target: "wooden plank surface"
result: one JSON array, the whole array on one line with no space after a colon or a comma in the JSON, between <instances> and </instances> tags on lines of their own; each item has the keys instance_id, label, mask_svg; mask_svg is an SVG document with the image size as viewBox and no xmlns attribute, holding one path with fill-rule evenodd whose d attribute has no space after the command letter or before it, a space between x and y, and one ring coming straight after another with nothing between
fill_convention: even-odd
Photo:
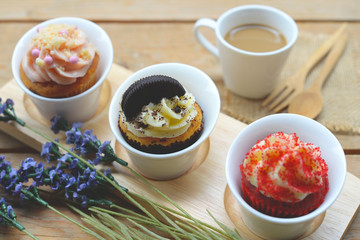
<instances>
[{"instance_id":1,"label":"wooden plank surface","mask_svg":"<svg viewBox=\"0 0 360 240\"><path fill-rule=\"evenodd\" d=\"M5 21L17 21L40 20L62 16L74 16L86 18L98 21L193 21L198 18L205 17L218 18L224 12L229 9L240 5L249 4L263 4L276 7L288 13L297 21L327 21L331 20L340 21L356 21L360 19L359 12L360 8L358 0L323 0L301 1L277 0L259 0L255 1L243 0L233 1L235 0L183 0L179 1L153 0L146 1L142 0L124 0L82 1L62 0L64 1L50 0L45 1L39 0L26 1L20 0L2 0L0 3L0 20Z\"/></svg>"},{"instance_id":2,"label":"wooden plank surface","mask_svg":"<svg viewBox=\"0 0 360 240\"><path fill-rule=\"evenodd\" d=\"M224 194L226 185L225 170L225 156L233 140L246 125L224 114L220 114L219 120L210 138L210 148L206 142L197 156L197 160L194 168L182 177L169 181L153 181L154 185L196 217L201 220L211 224L211 218L207 215L205 210L209 210L217 219L229 226L234 225L225 210L224 200L230 196ZM348 172L347 181L341 195L328 211L324 220L318 229L306 239L337 239L344 235L345 231L352 220L360 204L360 192L355 193L360 183L360 179ZM101 103L101 110L90 120L84 124L84 129L92 129L101 141L110 140L119 157L132 164L124 150L115 140L108 125L107 113L109 102ZM8 124L0 123L0 130L4 131L37 150L41 150L41 145L47 141L30 131L15 124ZM26 100L24 105L16 106L17 115L29 125L46 134L52 136L49 126L44 119L38 117L34 118L34 113L37 117L36 109ZM112 173L119 182L133 191L159 201L163 201L150 191L147 186L128 174L124 174L121 167L114 165ZM48 218L52 220L46 224L48 231L46 236L51 237L69 236L69 232L73 232L77 236L80 232L74 230L53 231L57 225L68 225L64 221L45 210L37 208L42 214L38 217L42 220ZM128 77L131 72L119 66L114 64L108 77L108 84L106 88L110 89L110 93L106 90L102 93L112 95L120 84ZM4 95L8 92L16 104L24 100L24 94L13 80L0 89L0 95ZM245 225L235 225L246 239L259 239L249 231ZM44 229L30 225L29 230L33 230L43 234ZM63 143L64 137L56 136ZM14 164L18 163L21 159L15 159ZM25 216L25 222L29 221ZM341 224L336 220L340 219Z\"/></svg>"},{"instance_id":3,"label":"wooden plank surface","mask_svg":"<svg viewBox=\"0 0 360 240\"><path fill-rule=\"evenodd\" d=\"M196 40L192 33L193 23L99 23L107 32L112 40L114 48L114 62L132 71L135 71L149 65L164 62L180 62L195 66L207 73L215 82L220 92L222 98L226 95L226 90L222 80L222 72L219 64L216 58L206 51ZM12 78L11 67L11 60L12 52L18 40L25 32L37 23L23 23L7 22L5 23L0 23L0 32L4 33L0 38L0 71L0 86ZM299 31L316 34L317 33L330 34L338 28L341 23L298 23ZM338 133L337 136L341 142L345 150L352 150L360 149L360 136L350 136ZM351 23L349 27L350 39L355 39L360 42L360 23ZM203 32L211 39L214 35L209 31ZM226 101L222 101L222 107L225 108ZM359 55L360 60L360 53L353 53Z\"/></svg>"},{"instance_id":4,"label":"wooden plank surface","mask_svg":"<svg viewBox=\"0 0 360 240\"><path fill-rule=\"evenodd\" d=\"M18 39L29 29L40 21L50 18L61 16L75 16L87 18L95 21L108 32L113 42L114 48L114 62L134 71L149 65L162 62L180 62L189 64L199 68L209 74L214 80L222 96L225 90L222 81L222 74L217 60L198 44L192 34L192 26L196 19L203 17L218 18L221 13L234 6L251 3L265 4L279 8L291 15L297 22L300 31L315 33L331 34L343 21L350 21L349 28L350 40L355 40L360 43L360 5L358 0L315 0L311 1L291 0L259 0L255 1L245 0L217 0L213 1L203 0L192 1L188 0L175 1L157 0L146 1L140 0L110 0L98 1L66 0L62 1L52 0L45 1L37 0L0 0L0 87L12 78L10 62L12 52ZM336 134L347 154L348 171L360 178L360 135ZM0 153L11 154L11 158L20 159L34 151L30 148L0 132ZM360 216L358 212L343 239L360 239ZM214 39L212 32L204 30L204 32L209 38ZM360 55L357 51L353 53L360 64ZM59 235L57 239L66 238Z\"/></svg>"}]
</instances>

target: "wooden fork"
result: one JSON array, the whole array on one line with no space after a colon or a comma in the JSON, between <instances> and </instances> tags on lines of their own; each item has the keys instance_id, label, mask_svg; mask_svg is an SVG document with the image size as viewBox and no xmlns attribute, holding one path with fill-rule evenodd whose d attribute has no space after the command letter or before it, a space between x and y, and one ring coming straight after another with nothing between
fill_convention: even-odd
<instances>
[{"instance_id":1,"label":"wooden fork","mask_svg":"<svg viewBox=\"0 0 360 240\"><path fill-rule=\"evenodd\" d=\"M293 75L277 85L274 89L263 102L262 105L264 107L271 103L269 109L275 112L279 112L283 109L288 106L292 99L298 94L303 91L304 87L305 80L310 71L329 51L345 30L347 28L347 24L345 22L321 47L317 49L314 53L301 68L300 70Z\"/></svg>"}]
</instances>

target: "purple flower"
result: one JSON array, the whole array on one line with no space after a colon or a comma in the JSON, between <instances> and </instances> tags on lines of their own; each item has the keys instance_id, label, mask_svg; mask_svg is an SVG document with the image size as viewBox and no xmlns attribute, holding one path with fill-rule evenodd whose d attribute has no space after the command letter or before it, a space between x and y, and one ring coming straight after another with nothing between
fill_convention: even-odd
<instances>
[{"instance_id":1,"label":"purple flower","mask_svg":"<svg viewBox=\"0 0 360 240\"><path fill-rule=\"evenodd\" d=\"M110 168L108 168L108 169L104 171L104 175L106 176L110 176L111 175Z\"/></svg>"},{"instance_id":2,"label":"purple flower","mask_svg":"<svg viewBox=\"0 0 360 240\"><path fill-rule=\"evenodd\" d=\"M11 217L14 213L14 211L11 205L8 205L7 208L7 215L10 219Z\"/></svg>"},{"instance_id":3,"label":"purple flower","mask_svg":"<svg viewBox=\"0 0 360 240\"><path fill-rule=\"evenodd\" d=\"M24 160L23 160L21 164L21 168L24 170L27 170L31 168L31 167L35 167L36 165L36 161L32 158L28 158Z\"/></svg>"},{"instance_id":4,"label":"purple flower","mask_svg":"<svg viewBox=\"0 0 360 240\"><path fill-rule=\"evenodd\" d=\"M94 158L92 162L93 162L93 165L98 165L100 163L103 156L101 154L97 153L96 152L96 157Z\"/></svg>"},{"instance_id":5,"label":"purple flower","mask_svg":"<svg viewBox=\"0 0 360 240\"><path fill-rule=\"evenodd\" d=\"M17 170L13 168L11 168L10 172L8 172L10 178L17 178L18 177L17 172ZM10 164L9 166L11 166Z\"/></svg>"},{"instance_id":6,"label":"purple flower","mask_svg":"<svg viewBox=\"0 0 360 240\"><path fill-rule=\"evenodd\" d=\"M110 145L110 141L104 141L100 146L98 149L98 153L97 151L96 156L94 159L94 165L98 165L103 159L104 161L106 157L106 153L105 152Z\"/></svg>"},{"instance_id":7,"label":"purple flower","mask_svg":"<svg viewBox=\"0 0 360 240\"><path fill-rule=\"evenodd\" d=\"M83 207L87 207L88 199L89 198L85 195L82 195L81 200L81 206Z\"/></svg>"},{"instance_id":8,"label":"purple flower","mask_svg":"<svg viewBox=\"0 0 360 240\"><path fill-rule=\"evenodd\" d=\"M19 193L18 188L18 184L20 180L17 174L17 171L11 167L11 163L7 161L5 161L3 156L1 156L0 159L0 183L3 187L5 191L6 192L10 194L16 195Z\"/></svg>"},{"instance_id":9,"label":"purple flower","mask_svg":"<svg viewBox=\"0 0 360 240\"><path fill-rule=\"evenodd\" d=\"M80 127L81 127L81 123L74 123L72 127L69 131L66 132L66 137L67 135L66 142L68 144L74 144L74 150L79 151L82 155L86 155L90 153L95 153L98 151L98 147L100 143L97 138L96 135L93 135L93 130L85 130L82 134Z\"/></svg>"},{"instance_id":10,"label":"purple flower","mask_svg":"<svg viewBox=\"0 0 360 240\"><path fill-rule=\"evenodd\" d=\"M5 101L6 102L2 104L1 101L1 97L0 100L0 114L3 114L6 109L8 109L12 110L13 108L14 103L12 99L8 99Z\"/></svg>"},{"instance_id":11,"label":"purple flower","mask_svg":"<svg viewBox=\"0 0 360 240\"><path fill-rule=\"evenodd\" d=\"M77 169L78 168L79 160L77 158L73 158L69 166L69 169Z\"/></svg>"},{"instance_id":12,"label":"purple flower","mask_svg":"<svg viewBox=\"0 0 360 240\"><path fill-rule=\"evenodd\" d=\"M82 125L83 124L79 122L75 122L74 124L73 122L72 128L66 132L66 143L69 144L74 143L79 141L82 134L81 135L80 129Z\"/></svg>"},{"instance_id":13,"label":"purple flower","mask_svg":"<svg viewBox=\"0 0 360 240\"><path fill-rule=\"evenodd\" d=\"M9 218L16 221L16 215L11 205L8 205L3 197L0 200L0 211L2 216L6 215ZM7 219L0 217L0 224L6 225L7 224L11 224Z\"/></svg>"},{"instance_id":14,"label":"purple flower","mask_svg":"<svg viewBox=\"0 0 360 240\"><path fill-rule=\"evenodd\" d=\"M109 144L110 146L110 141L104 141L99 148L98 152L100 153L104 153L104 152L106 149Z\"/></svg>"},{"instance_id":15,"label":"purple flower","mask_svg":"<svg viewBox=\"0 0 360 240\"><path fill-rule=\"evenodd\" d=\"M13 108L14 103L13 100L9 99L7 99L3 104L0 97L0 121L8 122L10 120L15 120L16 118L13 112L14 109Z\"/></svg>"},{"instance_id":16,"label":"purple flower","mask_svg":"<svg viewBox=\"0 0 360 240\"><path fill-rule=\"evenodd\" d=\"M56 175L56 170L55 169L51 169L49 172L49 177L52 184L54 180L54 176Z\"/></svg>"},{"instance_id":17,"label":"purple flower","mask_svg":"<svg viewBox=\"0 0 360 240\"><path fill-rule=\"evenodd\" d=\"M35 179L38 185L36 186L40 186L43 185L43 184L44 175L43 177L44 172L44 166L42 162L38 163L38 164L35 169Z\"/></svg>"},{"instance_id":18,"label":"purple flower","mask_svg":"<svg viewBox=\"0 0 360 240\"><path fill-rule=\"evenodd\" d=\"M35 171L36 161L32 158L27 158L21 162L21 165L19 169L16 173L16 174L22 178L24 182L27 182L29 178L29 176L28 178L29 173L33 173Z\"/></svg>"},{"instance_id":19,"label":"purple flower","mask_svg":"<svg viewBox=\"0 0 360 240\"><path fill-rule=\"evenodd\" d=\"M13 100L9 99L6 100L5 103L2 103L0 97L0 121L7 122L11 120L15 121L22 126L25 126L25 121L24 123L21 119L17 118L13 107L14 103Z\"/></svg>"},{"instance_id":20,"label":"purple flower","mask_svg":"<svg viewBox=\"0 0 360 240\"><path fill-rule=\"evenodd\" d=\"M87 186L87 184L86 183L83 183L79 184L77 188L77 192L82 192L80 191L86 190Z\"/></svg>"},{"instance_id":21,"label":"purple flower","mask_svg":"<svg viewBox=\"0 0 360 240\"><path fill-rule=\"evenodd\" d=\"M78 185L77 192L81 192L88 189L93 189L97 187L98 186L98 182L96 178L97 175L96 170L93 170L93 172L90 168L86 168L82 174L78 176L77 181Z\"/></svg>"},{"instance_id":22,"label":"purple flower","mask_svg":"<svg viewBox=\"0 0 360 240\"><path fill-rule=\"evenodd\" d=\"M74 177L70 177L67 182L67 186L66 184L65 188L69 188L75 184L76 184L76 178Z\"/></svg>"},{"instance_id":23,"label":"purple flower","mask_svg":"<svg viewBox=\"0 0 360 240\"><path fill-rule=\"evenodd\" d=\"M68 178L68 174L63 171L63 169L52 166L51 168L47 169L50 182L50 187L54 190L59 190L64 189L69 177Z\"/></svg>"},{"instance_id":24,"label":"purple flower","mask_svg":"<svg viewBox=\"0 0 360 240\"><path fill-rule=\"evenodd\" d=\"M73 199L76 203L77 198L79 197L78 193L74 192L73 193Z\"/></svg>"},{"instance_id":25,"label":"purple flower","mask_svg":"<svg viewBox=\"0 0 360 240\"><path fill-rule=\"evenodd\" d=\"M66 163L68 159L72 157L69 153L67 153L63 155L58 159L59 162Z\"/></svg>"},{"instance_id":26,"label":"purple flower","mask_svg":"<svg viewBox=\"0 0 360 240\"><path fill-rule=\"evenodd\" d=\"M5 103L5 105L9 108L11 108L14 104L13 100L11 99L7 99Z\"/></svg>"},{"instance_id":27,"label":"purple flower","mask_svg":"<svg viewBox=\"0 0 360 240\"><path fill-rule=\"evenodd\" d=\"M93 132L92 128L91 130L85 130L84 133L84 137L87 138L93 142L97 142L98 140L96 136L96 135L91 134L93 133Z\"/></svg>"},{"instance_id":28,"label":"purple flower","mask_svg":"<svg viewBox=\"0 0 360 240\"><path fill-rule=\"evenodd\" d=\"M67 120L61 116L57 115L52 118L51 121L52 124L50 129L56 134L60 132L58 131L65 131L69 130L69 128Z\"/></svg>"},{"instance_id":29,"label":"purple flower","mask_svg":"<svg viewBox=\"0 0 360 240\"><path fill-rule=\"evenodd\" d=\"M20 194L21 190L22 192L23 186L22 182L18 182L20 183L17 183L13 192L13 195L16 195Z\"/></svg>"},{"instance_id":30,"label":"purple flower","mask_svg":"<svg viewBox=\"0 0 360 240\"><path fill-rule=\"evenodd\" d=\"M47 161L47 163L57 160L61 155L59 152L59 147L55 144L51 142L47 142L42 146L42 150L40 154L42 158L43 156ZM58 142L58 139L54 140L57 142Z\"/></svg>"}]
</instances>

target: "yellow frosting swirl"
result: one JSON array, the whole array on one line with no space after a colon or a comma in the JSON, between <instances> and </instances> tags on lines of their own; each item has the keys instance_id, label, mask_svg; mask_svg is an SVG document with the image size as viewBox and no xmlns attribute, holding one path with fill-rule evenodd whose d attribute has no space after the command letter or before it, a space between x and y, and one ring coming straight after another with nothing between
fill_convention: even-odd
<instances>
[{"instance_id":1,"label":"yellow frosting swirl","mask_svg":"<svg viewBox=\"0 0 360 240\"><path fill-rule=\"evenodd\" d=\"M176 137L184 133L188 129L191 124L191 122L195 117L197 113L195 106L195 97L190 93L186 93L185 95L180 97L176 96L170 99L163 98L158 104L150 103L142 108L142 110L134 120L128 122L122 110L120 111L121 117L128 130L138 137L145 137L168 138Z\"/></svg>"}]
</instances>

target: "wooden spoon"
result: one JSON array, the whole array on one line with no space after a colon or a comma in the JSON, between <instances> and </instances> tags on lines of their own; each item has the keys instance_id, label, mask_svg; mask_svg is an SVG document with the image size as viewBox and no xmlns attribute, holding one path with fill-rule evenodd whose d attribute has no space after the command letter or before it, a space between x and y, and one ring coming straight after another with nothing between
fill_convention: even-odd
<instances>
[{"instance_id":1,"label":"wooden spoon","mask_svg":"<svg viewBox=\"0 0 360 240\"><path fill-rule=\"evenodd\" d=\"M339 38L338 42L334 45L326 59L318 78L312 86L306 90L298 94L290 103L288 107L288 112L302 115L310 118L314 118L318 116L322 109L323 103L323 98L321 93L321 89L323 84L327 78L340 57L343 51L346 44L347 38L347 34L345 33Z\"/></svg>"}]
</instances>

